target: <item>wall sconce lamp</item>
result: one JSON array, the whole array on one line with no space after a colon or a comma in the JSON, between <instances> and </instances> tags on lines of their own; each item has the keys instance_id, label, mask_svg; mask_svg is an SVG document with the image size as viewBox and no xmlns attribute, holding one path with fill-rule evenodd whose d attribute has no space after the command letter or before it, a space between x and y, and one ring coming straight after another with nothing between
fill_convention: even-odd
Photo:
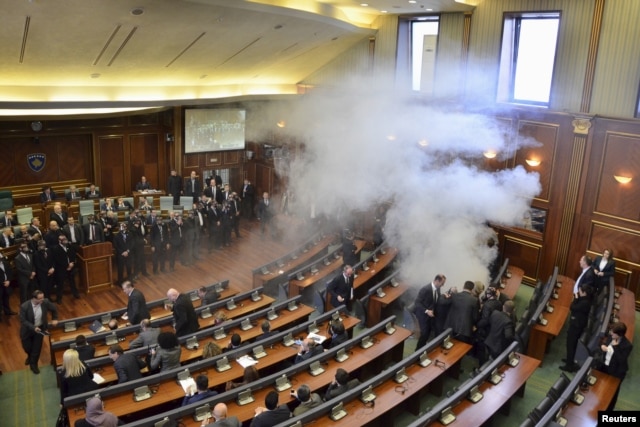
<instances>
[{"instance_id":1,"label":"wall sconce lamp","mask_svg":"<svg viewBox=\"0 0 640 427\"><path fill-rule=\"evenodd\" d=\"M490 150L483 153L483 156L488 159L492 159L496 157L497 156L497 152L492 150Z\"/></svg>"},{"instance_id":2,"label":"wall sconce lamp","mask_svg":"<svg viewBox=\"0 0 640 427\"><path fill-rule=\"evenodd\" d=\"M286 122L283 120L281 120L276 123L276 126L280 128L284 128L286 126Z\"/></svg>"},{"instance_id":3,"label":"wall sconce lamp","mask_svg":"<svg viewBox=\"0 0 640 427\"><path fill-rule=\"evenodd\" d=\"M537 159L525 159L526 163L531 167L536 167L540 165L541 161Z\"/></svg>"},{"instance_id":4,"label":"wall sconce lamp","mask_svg":"<svg viewBox=\"0 0 640 427\"><path fill-rule=\"evenodd\" d=\"M626 176L614 175L614 178L618 183L623 184L627 184L632 181L632 177L628 176Z\"/></svg>"}]
</instances>

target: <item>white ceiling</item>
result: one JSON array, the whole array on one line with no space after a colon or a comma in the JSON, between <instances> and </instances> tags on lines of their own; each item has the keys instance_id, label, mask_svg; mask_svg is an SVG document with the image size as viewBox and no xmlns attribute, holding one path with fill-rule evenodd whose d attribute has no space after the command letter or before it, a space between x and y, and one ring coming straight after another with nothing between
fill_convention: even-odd
<instances>
[{"instance_id":1,"label":"white ceiling","mask_svg":"<svg viewBox=\"0 0 640 427\"><path fill-rule=\"evenodd\" d=\"M160 106L183 100L202 100L252 95L293 94L297 89L296 84L362 39L375 34L375 19L381 14L412 14L470 10L471 6L448 0L368 0L369 6L361 6L361 1L343 0L70 0L0 0L0 109L19 108L23 109L71 107Z\"/></svg>"}]
</instances>

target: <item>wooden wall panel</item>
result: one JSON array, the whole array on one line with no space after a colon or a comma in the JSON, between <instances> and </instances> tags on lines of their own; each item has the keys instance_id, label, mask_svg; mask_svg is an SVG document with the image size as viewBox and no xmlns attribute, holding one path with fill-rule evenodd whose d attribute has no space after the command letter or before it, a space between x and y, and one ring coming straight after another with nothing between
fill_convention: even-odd
<instances>
[{"instance_id":1,"label":"wooden wall panel","mask_svg":"<svg viewBox=\"0 0 640 427\"><path fill-rule=\"evenodd\" d=\"M607 133L604 143L604 152L602 158L602 169L599 179L598 194L595 211L628 220L640 221L640 135L633 135L613 133ZM629 184L620 184L614 179L614 175L628 176L634 178Z\"/></svg>"},{"instance_id":2,"label":"wooden wall panel","mask_svg":"<svg viewBox=\"0 0 640 427\"><path fill-rule=\"evenodd\" d=\"M61 181L76 179L87 178L91 176L91 153L90 149L91 135L69 135L57 144L58 176Z\"/></svg>"},{"instance_id":3,"label":"wooden wall panel","mask_svg":"<svg viewBox=\"0 0 640 427\"><path fill-rule=\"evenodd\" d=\"M502 250L509 258L509 264L520 267L524 270L524 279L531 283L535 283L538 279L545 280L540 271L541 251L542 245L529 242L506 235L504 241Z\"/></svg>"},{"instance_id":4,"label":"wooden wall panel","mask_svg":"<svg viewBox=\"0 0 640 427\"><path fill-rule=\"evenodd\" d=\"M159 167L160 159L158 147L158 134L138 134L130 135L130 175L130 187L133 192L135 186L140 180L141 176L145 176L153 188L161 188L162 185L159 174Z\"/></svg>"},{"instance_id":5,"label":"wooden wall panel","mask_svg":"<svg viewBox=\"0 0 640 427\"><path fill-rule=\"evenodd\" d=\"M517 151L514 164L523 166L527 170L531 172L538 172L541 186L541 192L536 198L546 202L550 201L551 193L551 179L553 172L556 146L558 137L558 125L553 123L542 123L525 120L520 120L517 138L518 147L524 144L529 145ZM541 162L539 166L529 166L526 162L527 159L535 159Z\"/></svg>"},{"instance_id":6,"label":"wooden wall panel","mask_svg":"<svg viewBox=\"0 0 640 427\"><path fill-rule=\"evenodd\" d=\"M598 222L593 221L588 246L588 250L596 254L600 254L606 248L612 249L616 259L625 260L640 264L640 232L635 230L621 228Z\"/></svg>"},{"instance_id":7,"label":"wooden wall panel","mask_svg":"<svg viewBox=\"0 0 640 427\"><path fill-rule=\"evenodd\" d=\"M126 195L125 189L124 172L124 139L122 135L117 136L106 136L98 138L98 146L100 157L100 183L101 193L105 195Z\"/></svg>"}]
</instances>

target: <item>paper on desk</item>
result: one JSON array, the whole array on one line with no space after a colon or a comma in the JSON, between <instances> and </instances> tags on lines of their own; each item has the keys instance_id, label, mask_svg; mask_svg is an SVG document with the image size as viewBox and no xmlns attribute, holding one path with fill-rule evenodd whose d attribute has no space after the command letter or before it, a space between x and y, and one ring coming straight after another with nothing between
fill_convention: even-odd
<instances>
[{"instance_id":1,"label":"paper on desk","mask_svg":"<svg viewBox=\"0 0 640 427\"><path fill-rule=\"evenodd\" d=\"M246 355L237 359L237 362L244 368L249 367L247 366L252 366L258 363L257 360L254 359L250 356Z\"/></svg>"},{"instance_id":2,"label":"paper on desk","mask_svg":"<svg viewBox=\"0 0 640 427\"><path fill-rule=\"evenodd\" d=\"M325 336L316 334L317 333L309 333L306 338L310 338L314 340L317 344L321 344L327 339Z\"/></svg>"},{"instance_id":3,"label":"paper on desk","mask_svg":"<svg viewBox=\"0 0 640 427\"><path fill-rule=\"evenodd\" d=\"M105 380L101 375L97 373L93 373L93 376L92 380L97 384L101 384L105 382Z\"/></svg>"},{"instance_id":4,"label":"paper on desk","mask_svg":"<svg viewBox=\"0 0 640 427\"><path fill-rule=\"evenodd\" d=\"M185 392L185 394L190 394L194 393L197 389L197 387L195 381L192 376L184 380L179 381L182 387Z\"/></svg>"}]
</instances>

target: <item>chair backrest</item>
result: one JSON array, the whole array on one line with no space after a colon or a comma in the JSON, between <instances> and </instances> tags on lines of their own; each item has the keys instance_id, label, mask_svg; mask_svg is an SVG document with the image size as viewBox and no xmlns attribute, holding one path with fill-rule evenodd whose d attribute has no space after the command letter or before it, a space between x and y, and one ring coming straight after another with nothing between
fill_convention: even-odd
<instances>
[{"instance_id":1,"label":"chair backrest","mask_svg":"<svg viewBox=\"0 0 640 427\"><path fill-rule=\"evenodd\" d=\"M33 211L32 207L26 207L24 208L20 208L16 210L17 219L20 224L28 224L30 223L32 218L33 218Z\"/></svg>"},{"instance_id":2,"label":"chair backrest","mask_svg":"<svg viewBox=\"0 0 640 427\"><path fill-rule=\"evenodd\" d=\"M8 190L3 190L1 191L0 192L0 211L5 211L13 208L14 204L12 196L12 191Z\"/></svg>"},{"instance_id":3,"label":"chair backrest","mask_svg":"<svg viewBox=\"0 0 640 427\"><path fill-rule=\"evenodd\" d=\"M160 196L160 210L162 211L166 211L168 212L173 210L173 197L171 196Z\"/></svg>"},{"instance_id":4,"label":"chair backrest","mask_svg":"<svg viewBox=\"0 0 640 427\"><path fill-rule=\"evenodd\" d=\"M182 205L183 206L185 211L191 210L193 205L193 198L188 196L181 196L180 199L180 205Z\"/></svg>"}]
</instances>

